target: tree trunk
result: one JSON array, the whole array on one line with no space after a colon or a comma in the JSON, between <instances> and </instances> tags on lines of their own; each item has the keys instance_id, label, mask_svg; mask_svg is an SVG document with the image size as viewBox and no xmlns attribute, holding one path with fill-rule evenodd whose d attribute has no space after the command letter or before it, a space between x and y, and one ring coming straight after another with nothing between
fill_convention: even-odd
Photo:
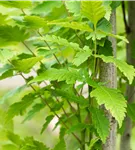
<instances>
[{"instance_id":1,"label":"tree trunk","mask_svg":"<svg viewBox=\"0 0 135 150\"><path fill-rule=\"evenodd\" d=\"M102 62L99 64L101 64L100 68L103 68L100 71L100 80L101 82L105 82L109 81L106 85L107 87L112 88L117 88L117 78L116 73L117 75L116 67L111 63L106 63ZM103 146L103 150L115 150L116 136L117 124L116 120L112 116L109 111L105 110L106 113L110 123L110 133L109 137L108 137L106 142ZM116 34L116 12L114 11L111 16L111 21L110 19L112 26L112 33ZM108 39L112 42L113 54L115 57L116 55L116 39L112 38L110 38Z\"/></svg>"},{"instance_id":2,"label":"tree trunk","mask_svg":"<svg viewBox=\"0 0 135 150\"><path fill-rule=\"evenodd\" d=\"M135 1L129 1L128 4L128 21L129 25L130 33L127 34L127 39L128 37L129 44L127 44L127 63L131 64L131 65L135 66L135 58L132 57L135 57L134 50L135 52L135 17L134 19L135 15ZM121 150L128 150L132 149L130 147L131 134L132 126L132 122L129 117L126 117L125 120L125 130L121 138L121 142L120 147ZM135 91L133 90L135 90L134 86L131 86L127 84L126 91L126 96L128 99L128 103L132 103L134 101L135 95Z\"/></svg>"}]
</instances>

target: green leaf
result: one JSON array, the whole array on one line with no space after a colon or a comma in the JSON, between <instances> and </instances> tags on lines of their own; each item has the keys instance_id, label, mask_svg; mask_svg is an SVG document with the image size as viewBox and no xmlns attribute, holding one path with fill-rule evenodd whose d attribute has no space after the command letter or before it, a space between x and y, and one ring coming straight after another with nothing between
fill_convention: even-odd
<instances>
[{"instance_id":1,"label":"green leaf","mask_svg":"<svg viewBox=\"0 0 135 150\"><path fill-rule=\"evenodd\" d=\"M14 146L16 145L10 144L6 144L2 145L2 150L18 150L18 147Z\"/></svg>"},{"instance_id":2,"label":"green leaf","mask_svg":"<svg viewBox=\"0 0 135 150\"><path fill-rule=\"evenodd\" d=\"M61 139L57 145L55 146L53 150L66 150L66 145L64 139Z\"/></svg>"},{"instance_id":3,"label":"green leaf","mask_svg":"<svg viewBox=\"0 0 135 150\"><path fill-rule=\"evenodd\" d=\"M45 105L41 103L42 104L38 103L37 104L36 103L28 113L24 120L21 122L23 123L27 120L29 120L33 118L36 113L41 112L39 111L45 107Z\"/></svg>"},{"instance_id":4,"label":"green leaf","mask_svg":"<svg viewBox=\"0 0 135 150\"><path fill-rule=\"evenodd\" d=\"M46 120L42 128L41 133L42 134L45 130L50 122L51 122L54 117L53 115L49 115L51 116L47 116L45 120Z\"/></svg>"},{"instance_id":5,"label":"green leaf","mask_svg":"<svg viewBox=\"0 0 135 150\"><path fill-rule=\"evenodd\" d=\"M76 16L80 16L80 1L65 1L66 8L68 9L68 12L73 13L75 17Z\"/></svg>"},{"instance_id":6,"label":"green leaf","mask_svg":"<svg viewBox=\"0 0 135 150\"><path fill-rule=\"evenodd\" d=\"M104 144L106 140L109 135L109 121L105 116L103 111L99 109L95 108L91 108L90 110L92 113L92 120L95 127L97 131L97 133L98 133L100 138L103 142Z\"/></svg>"},{"instance_id":7,"label":"green leaf","mask_svg":"<svg viewBox=\"0 0 135 150\"><path fill-rule=\"evenodd\" d=\"M57 90L51 90L55 95L60 96L63 98L64 98L70 101L71 102L77 103L80 104L80 107L83 107L81 108L86 107L88 106L88 101L82 96L77 96L71 91L65 90L67 91L61 90L55 89Z\"/></svg>"},{"instance_id":8,"label":"green leaf","mask_svg":"<svg viewBox=\"0 0 135 150\"><path fill-rule=\"evenodd\" d=\"M44 15L48 15L53 9L61 6L62 4L62 2L60 1L42 1L42 3L39 3L33 10L32 8L32 13L35 14L39 14L42 15L40 14Z\"/></svg>"},{"instance_id":9,"label":"green leaf","mask_svg":"<svg viewBox=\"0 0 135 150\"><path fill-rule=\"evenodd\" d=\"M24 86L17 87L4 94L5 95L1 98L0 99L0 104L3 104L7 99L11 98L16 95L21 93L26 87L26 85L22 85Z\"/></svg>"},{"instance_id":10,"label":"green leaf","mask_svg":"<svg viewBox=\"0 0 135 150\"><path fill-rule=\"evenodd\" d=\"M0 25L3 25L7 23L7 15L2 15L4 14L0 13L0 22L1 20Z\"/></svg>"},{"instance_id":11,"label":"green leaf","mask_svg":"<svg viewBox=\"0 0 135 150\"><path fill-rule=\"evenodd\" d=\"M14 56L14 54L11 50L7 49L0 49L0 61L1 63L5 63L9 61L8 60ZM6 44L5 43L8 45L9 44L5 41L3 42L2 40L3 43L2 44ZM0 45L1 46L1 42ZM1 39L0 38L0 40L1 40ZM2 46L3 46L4 45L2 45Z\"/></svg>"},{"instance_id":12,"label":"green leaf","mask_svg":"<svg viewBox=\"0 0 135 150\"><path fill-rule=\"evenodd\" d=\"M20 102L17 102L11 105L8 110L7 113L6 118L6 122L10 121L13 117L18 115L24 111L32 104L35 99L36 99L34 95L30 93L30 94L24 96Z\"/></svg>"},{"instance_id":13,"label":"green leaf","mask_svg":"<svg viewBox=\"0 0 135 150\"><path fill-rule=\"evenodd\" d=\"M3 139L4 136L7 137L7 135L6 131L10 131L13 132L13 127L14 129L13 124L13 120L8 121L8 123L5 123L6 119L6 112L1 109L0 110L0 129L1 127L0 132L1 136L0 135L0 140ZM1 132L5 132L3 133L5 135L1 135L3 134ZM2 130L1 131L1 129L2 129Z\"/></svg>"},{"instance_id":14,"label":"green leaf","mask_svg":"<svg viewBox=\"0 0 135 150\"><path fill-rule=\"evenodd\" d=\"M53 68L49 69L46 71L42 73L38 76L29 82L29 84L35 82L40 82L46 80L54 81L57 80L58 82L61 81L66 81L67 84L74 84L78 79L79 81L83 80L83 78L80 73L76 70L71 68L68 69L70 70L64 69L58 69Z\"/></svg>"},{"instance_id":15,"label":"green leaf","mask_svg":"<svg viewBox=\"0 0 135 150\"><path fill-rule=\"evenodd\" d=\"M95 143L100 139L98 138L92 138L90 142L90 144L87 149L88 150L92 150L94 145L95 145Z\"/></svg>"},{"instance_id":16,"label":"green leaf","mask_svg":"<svg viewBox=\"0 0 135 150\"><path fill-rule=\"evenodd\" d=\"M38 29L45 26L46 24L45 20L42 18L38 16L25 16L24 18L24 22L25 26L31 29Z\"/></svg>"},{"instance_id":17,"label":"green leaf","mask_svg":"<svg viewBox=\"0 0 135 150\"><path fill-rule=\"evenodd\" d=\"M112 1L111 6L112 9L116 9L121 3L121 1Z\"/></svg>"},{"instance_id":18,"label":"green leaf","mask_svg":"<svg viewBox=\"0 0 135 150\"><path fill-rule=\"evenodd\" d=\"M28 38L28 35L24 29L20 29L18 26L14 26L14 27L6 25L7 26L0 26L0 37L7 42L21 42Z\"/></svg>"},{"instance_id":19,"label":"green leaf","mask_svg":"<svg viewBox=\"0 0 135 150\"><path fill-rule=\"evenodd\" d=\"M100 105L104 104L106 108L106 109L110 111L113 117L115 117L115 118L118 122L119 123L119 127L123 126L122 125L123 120L124 120L126 109L126 101L124 97L118 90L105 87L101 86L99 86L90 93L91 95L91 97L95 97L97 101L98 104Z\"/></svg>"},{"instance_id":20,"label":"green leaf","mask_svg":"<svg viewBox=\"0 0 135 150\"><path fill-rule=\"evenodd\" d=\"M0 76L0 80L6 79L6 78L14 76L13 75L13 69L10 69L6 71Z\"/></svg>"},{"instance_id":21,"label":"green leaf","mask_svg":"<svg viewBox=\"0 0 135 150\"><path fill-rule=\"evenodd\" d=\"M67 42L69 41L65 39L58 36L52 35L45 35L47 36L39 37L34 37L29 39L28 41L32 41L35 40L33 41L37 40L44 41L44 40L48 42L50 42L54 44L55 43L59 45L69 47L73 49L73 50L77 50L78 51L83 49L81 48L80 48L79 44L71 42Z\"/></svg>"},{"instance_id":22,"label":"green leaf","mask_svg":"<svg viewBox=\"0 0 135 150\"><path fill-rule=\"evenodd\" d=\"M83 51L81 51L76 54L73 60L73 64L77 66L81 65L83 62L84 62L91 56L92 52L92 51L88 49L89 50Z\"/></svg>"},{"instance_id":23,"label":"green leaf","mask_svg":"<svg viewBox=\"0 0 135 150\"><path fill-rule=\"evenodd\" d=\"M22 142L22 141L18 135L13 133L14 132L7 131L7 135L8 139L14 143L15 144L19 146Z\"/></svg>"},{"instance_id":24,"label":"green leaf","mask_svg":"<svg viewBox=\"0 0 135 150\"><path fill-rule=\"evenodd\" d=\"M102 4L102 1L82 1L81 4L81 8L82 14L88 18L94 25L95 29L96 28L97 22L105 16L105 12L106 13L104 8Z\"/></svg>"},{"instance_id":25,"label":"green leaf","mask_svg":"<svg viewBox=\"0 0 135 150\"><path fill-rule=\"evenodd\" d=\"M49 150L44 144L40 142L33 139L33 137L26 137L24 140L24 141L20 147L20 150Z\"/></svg>"},{"instance_id":26,"label":"green leaf","mask_svg":"<svg viewBox=\"0 0 135 150\"><path fill-rule=\"evenodd\" d=\"M24 9L25 8L29 8L31 5L32 7L32 5L31 1L0 1L0 4L6 7L12 8L11 7Z\"/></svg>"},{"instance_id":27,"label":"green leaf","mask_svg":"<svg viewBox=\"0 0 135 150\"><path fill-rule=\"evenodd\" d=\"M135 120L135 104L133 103L129 104L127 106L127 114L134 122Z\"/></svg>"},{"instance_id":28,"label":"green leaf","mask_svg":"<svg viewBox=\"0 0 135 150\"><path fill-rule=\"evenodd\" d=\"M57 25L62 27L69 28L82 31L89 32L93 32L93 28L92 30L87 24L79 22L61 22L58 20L54 21L56 20L49 22L47 22L47 25Z\"/></svg>"},{"instance_id":29,"label":"green leaf","mask_svg":"<svg viewBox=\"0 0 135 150\"><path fill-rule=\"evenodd\" d=\"M21 72L28 73L33 66L38 62L44 58L41 56L39 57L34 57L23 59L17 60L13 60L12 63L14 65L15 69Z\"/></svg>"},{"instance_id":30,"label":"green leaf","mask_svg":"<svg viewBox=\"0 0 135 150\"><path fill-rule=\"evenodd\" d=\"M67 134L69 134L75 132L79 132L83 130L87 127L87 125L82 123L79 123L75 125L71 125L73 126L67 130Z\"/></svg>"},{"instance_id":31,"label":"green leaf","mask_svg":"<svg viewBox=\"0 0 135 150\"><path fill-rule=\"evenodd\" d=\"M119 67L117 68L126 76L129 81L129 84L131 84L135 76L135 70L133 66L131 65L129 65L125 62L121 60L116 59L112 56L97 55L96 56L96 57L101 58L104 62L109 63L113 63L117 66L115 67Z\"/></svg>"}]
</instances>

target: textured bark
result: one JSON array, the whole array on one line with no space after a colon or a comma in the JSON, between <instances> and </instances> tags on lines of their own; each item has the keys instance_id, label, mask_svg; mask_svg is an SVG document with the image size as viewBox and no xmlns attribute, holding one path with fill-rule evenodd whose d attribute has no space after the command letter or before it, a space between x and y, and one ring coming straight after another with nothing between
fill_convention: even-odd
<instances>
[{"instance_id":1,"label":"textured bark","mask_svg":"<svg viewBox=\"0 0 135 150\"><path fill-rule=\"evenodd\" d=\"M107 82L106 86L110 88L117 88L117 78L116 73L117 75L116 67L111 63L107 63L101 62L100 71L100 81L103 82ZM103 150L115 150L116 136L117 123L115 119L112 116L109 111L108 111L104 108L105 111L110 122L110 133L109 137L108 137L106 142L103 146ZM111 16L111 21L110 19L112 26L112 33L116 34L116 16L115 11L114 11ZM116 39L112 38L109 38L109 39L112 43L113 51L113 55L116 56Z\"/></svg>"},{"instance_id":2,"label":"textured bark","mask_svg":"<svg viewBox=\"0 0 135 150\"><path fill-rule=\"evenodd\" d=\"M135 66L135 58L132 57L135 56L135 54L133 54L135 50L135 1L129 1L128 4L128 22L130 30L130 33L128 33L127 37L129 41L129 44L127 44L127 62L132 65ZM126 117L125 120L125 130L123 136L122 135L121 140L120 149L123 150L128 150L132 149L130 147L131 134L132 126L132 122L129 117ZM126 90L126 94L125 94L128 99L128 102L131 103L134 101L135 96L134 91L135 93L135 89L134 87L127 84Z\"/></svg>"}]
</instances>

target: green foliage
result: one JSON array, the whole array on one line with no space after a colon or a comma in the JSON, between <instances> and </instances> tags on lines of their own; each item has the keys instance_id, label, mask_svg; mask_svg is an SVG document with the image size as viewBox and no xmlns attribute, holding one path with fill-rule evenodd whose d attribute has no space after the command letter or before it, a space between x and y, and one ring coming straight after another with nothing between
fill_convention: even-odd
<instances>
[{"instance_id":1,"label":"green foliage","mask_svg":"<svg viewBox=\"0 0 135 150\"><path fill-rule=\"evenodd\" d=\"M38 76L31 81L29 82L31 83L36 82L40 82L45 80L56 81L54 80L62 81L66 81L67 84L73 84L77 81L75 80L79 80L79 81L83 79L81 76L81 74L77 70L73 68L69 68L69 70L65 69L58 69L53 68L49 69Z\"/></svg>"},{"instance_id":2,"label":"green foliage","mask_svg":"<svg viewBox=\"0 0 135 150\"><path fill-rule=\"evenodd\" d=\"M22 123L35 119L38 115L43 113L41 120L45 120L44 124L40 126L42 137L46 136L45 132L51 136L50 130L46 130L57 117L58 121L54 125L54 130L60 126L59 141L55 146L51 144L54 150L83 150L84 144L86 150L101 149L101 145L105 143L110 131L111 122L106 116L104 109L110 113L118 122L120 128L122 124L125 116L128 115L134 122L134 104L128 104L122 94L123 90L114 89L106 87L106 83L110 84L110 81L100 82L100 71L104 68L100 68L100 59L106 63L113 63L123 74L129 81L130 85L135 77L135 71L134 67L121 60L113 57L113 46L109 40L108 35L123 42L128 42L124 36L112 34L112 28L113 24L110 23L110 16L113 10L119 6L120 2L106 1L31 1L1 1L0 4L2 9L0 13L0 62L2 67L0 69L0 80L6 79L18 75L24 79L25 85L21 86L9 91L0 99L0 103L7 111L0 110L0 138L4 137L4 142L0 140L0 149L7 150L51 150L52 148L48 148L42 143L36 140L32 137L27 137L23 138L13 132L13 123L12 119L16 116L25 115ZM117 79L121 79L121 74L118 74ZM8 16L6 11L10 12ZM101 109L101 105L105 106ZM93 139L91 135L95 135ZM127 106L127 114L126 113Z\"/></svg>"},{"instance_id":3,"label":"green foliage","mask_svg":"<svg viewBox=\"0 0 135 150\"><path fill-rule=\"evenodd\" d=\"M109 56L107 56L107 57L103 55L97 55L95 56L101 58L104 62L109 63L113 63L117 66L115 67L118 67L121 72L128 78L130 84L131 84L134 78L135 74L135 70L133 66L129 65L125 62L114 58L115 57Z\"/></svg>"},{"instance_id":4,"label":"green foliage","mask_svg":"<svg viewBox=\"0 0 135 150\"><path fill-rule=\"evenodd\" d=\"M33 137L26 137L23 142L20 146L20 150L32 150L30 149L37 150L49 150L44 144L40 142L33 139Z\"/></svg>"},{"instance_id":5,"label":"green foliage","mask_svg":"<svg viewBox=\"0 0 135 150\"><path fill-rule=\"evenodd\" d=\"M42 60L43 57L39 56L41 57L33 57L19 60L12 60L12 63L15 69L21 72L28 73L33 66L38 62L41 60Z\"/></svg>"},{"instance_id":6,"label":"green foliage","mask_svg":"<svg viewBox=\"0 0 135 150\"><path fill-rule=\"evenodd\" d=\"M12 141L12 143L14 143L15 145L19 145L23 142L22 141L19 136L9 131L7 131L7 136L10 141Z\"/></svg>"},{"instance_id":7,"label":"green foliage","mask_svg":"<svg viewBox=\"0 0 135 150\"><path fill-rule=\"evenodd\" d=\"M64 139L60 140L58 144L55 146L53 150L66 150L66 147Z\"/></svg>"},{"instance_id":8,"label":"green foliage","mask_svg":"<svg viewBox=\"0 0 135 150\"><path fill-rule=\"evenodd\" d=\"M28 107L32 104L35 99L35 98L34 94L30 94L32 93L29 94L24 96L20 102L17 102L11 105L8 110L6 118L6 122L7 122L13 118L15 116L20 114L26 110L27 108Z\"/></svg>"},{"instance_id":9,"label":"green foliage","mask_svg":"<svg viewBox=\"0 0 135 150\"><path fill-rule=\"evenodd\" d=\"M98 87L91 92L91 96L96 98L98 104L100 105L104 104L107 110L109 110L111 112L112 116L114 116L118 122L120 127L122 126L122 121L124 120L126 109L126 101L123 95L118 90L109 88L102 86L100 86Z\"/></svg>"},{"instance_id":10,"label":"green foliage","mask_svg":"<svg viewBox=\"0 0 135 150\"><path fill-rule=\"evenodd\" d=\"M106 140L109 135L109 121L105 116L103 111L96 108L91 108L93 109L90 109L92 113L92 120L96 129L98 134L99 134L99 136L103 142L104 144Z\"/></svg>"},{"instance_id":11,"label":"green foliage","mask_svg":"<svg viewBox=\"0 0 135 150\"><path fill-rule=\"evenodd\" d=\"M5 26L0 26L0 38L3 40L5 40L5 42L11 42L9 43L16 42L21 42L28 38L28 34L26 33L24 29L20 29L18 26L14 26L14 27L7 25L3 25Z\"/></svg>"},{"instance_id":12,"label":"green foliage","mask_svg":"<svg viewBox=\"0 0 135 150\"><path fill-rule=\"evenodd\" d=\"M105 10L102 4L102 1L82 1L81 4L81 8L82 14L88 18L94 25L95 28L99 20L103 18L105 14Z\"/></svg>"},{"instance_id":13,"label":"green foliage","mask_svg":"<svg viewBox=\"0 0 135 150\"><path fill-rule=\"evenodd\" d=\"M1 1L0 4L6 7L12 8L10 7L25 9L23 8L28 8L33 4L29 1Z\"/></svg>"},{"instance_id":14,"label":"green foliage","mask_svg":"<svg viewBox=\"0 0 135 150\"><path fill-rule=\"evenodd\" d=\"M88 125L81 123L73 126L68 130L67 131L68 134L73 132L77 132L75 131L79 132L83 130L87 127L88 127Z\"/></svg>"},{"instance_id":15,"label":"green foliage","mask_svg":"<svg viewBox=\"0 0 135 150\"><path fill-rule=\"evenodd\" d=\"M43 109L45 106L45 105L41 103L42 104L38 103L34 105L33 105L32 109L27 113L27 115L23 121L23 123L28 120L32 119L36 113L40 112L42 108Z\"/></svg>"},{"instance_id":16,"label":"green foliage","mask_svg":"<svg viewBox=\"0 0 135 150\"><path fill-rule=\"evenodd\" d=\"M89 49L85 51L81 51L76 54L74 59L73 60L73 64L77 66L81 65L81 64L87 60L91 55L92 54L90 50Z\"/></svg>"},{"instance_id":17,"label":"green foliage","mask_svg":"<svg viewBox=\"0 0 135 150\"><path fill-rule=\"evenodd\" d=\"M31 29L40 29L38 28L43 27L47 24L45 24L45 20L43 18L36 16L25 16L24 18L24 22L25 26L30 28Z\"/></svg>"},{"instance_id":18,"label":"green foliage","mask_svg":"<svg viewBox=\"0 0 135 150\"><path fill-rule=\"evenodd\" d=\"M74 14L74 16L79 16L80 14L80 1L65 1L66 8L69 10L67 11Z\"/></svg>"},{"instance_id":19,"label":"green foliage","mask_svg":"<svg viewBox=\"0 0 135 150\"><path fill-rule=\"evenodd\" d=\"M3 25L7 23L7 15L2 15L4 14L0 13L0 21L1 19L0 25Z\"/></svg>"},{"instance_id":20,"label":"green foliage","mask_svg":"<svg viewBox=\"0 0 135 150\"><path fill-rule=\"evenodd\" d=\"M0 104L3 104L7 99L11 98L16 95L21 93L26 87L26 85L18 87L14 88L16 89L11 90L4 95L3 96L0 100Z\"/></svg>"},{"instance_id":21,"label":"green foliage","mask_svg":"<svg viewBox=\"0 0 135 150\"><path fill-rule=\"evenodd\" d=\"M49 13L56 7L60 7L61 5L61 1L44 1L38 5L34 8L32 9L32 13L37 14L47 15Z\"/></svg>"},{"instance_id":22,"label":"green foliage","mask_svg":"<svg viewBox=\"0 0 135 150\"><path fill-rule=\"evenodd\" d=\"M93 31L87 24L76 22L70 22L72 23L68 22L62 22L58 21L60 22L56 21L51 21L53 22L48 22L47 25L56 25L61 26L67 28L69 28L73 29L78 30L89 32L93 32Z\"/></svg>"},{"instance_id":23,"label":"green foliage","mask_svg":"<svg viewBox=\"0 0 135 150\"><path fill-rule=\"evenodd\" d=\"M46 117L46 121L43 126L41 131L41 135L47 127L50 122L51 122L54 117L55 116L51 115Z\"/></svg>"}]
</instances>

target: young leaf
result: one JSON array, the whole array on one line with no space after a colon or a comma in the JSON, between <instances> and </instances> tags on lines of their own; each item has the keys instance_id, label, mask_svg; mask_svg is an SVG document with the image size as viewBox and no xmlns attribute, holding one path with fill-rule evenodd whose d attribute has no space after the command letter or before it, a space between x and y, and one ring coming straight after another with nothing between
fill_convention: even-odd
<instances>
[{"instance_id":1,"label":"young leaf","mask_svg":"<svg viewBox=\"0 0 135 150\"><path fill-rule=\"evenodd\" d=\"M28 35L24 29L21 29L17 26L11 27L13 26L4 25L6 26L0 26L0 37L7 42L19 42L23 41L28 38Z\"/></svg>"},{"instance_id":2,"label":"young leaf","mask_svg":"<svg viewBox=\"0 0 135 150\"><path fill-rule=\"evenodd\" d=\"M66 8L69 10L67 11L74 14L74 16L79 16L80 14L80 1L65 1Z\"/></svg>"},{"instance_id":3,"label":"young leaf","mask_svg":"<svg viewBox=\"0 0 135 150\"><path fill-rule=\"evenodd\" d=\"M0 13L0 21L1 19L0 25L3 25L7 23L7 15L2 15L4 14Z\"/></svg>"},{"instance_id":4,"label":"young leaf","mask_svg":"<svg viewBox=\"0 0 135 150\"><path fill-rule=\"evenodd\" d=\"M36 16L25 16L24 18L24 22L25 26L31 29L38 29L45 26L46 24L45 20L43 18Z\"/></svg>"},{"instance_id":5,"label":"young leaf","mask_svg":"<svg viewBox=\"0 0 135 150\"><path fill-rule=\"evenodd\" d=\"M119 67L117 68L128 78L129 82L129 84L131 84L135 76L135 70L133 66L132 65L128 65L126 62L116 59L112 56L97 55L96 56L96 57L101 58L104 62L109 63L113 63L117 66L115 67Z\"/></svg>"},{"instance_id":6,"label":"young leaf","mask_svg":"<svg viewBox=\"0 0 135 150\"><path fill-rule=\"evenodd\" d=\"M1 75L0 76L0 80L2 80L6 78L14 76L13 75L13 69L10 69L6 71Z\"/></svg>"},{"instance_id":7,"label":"young leaf","mask_svg":"<svg viewBox=\"0 0 135 150\"><path fill-rule=\"evenodd\" d=\"M53 115L49 115L51 116L47 116L45 120L47 121L45 122L40 133L42 134L45 130L50 122L51 122L54 117Z\"/></svg>"},{"instance_id":8,"label":"young leaf","mask_svg":"<svg viewBox=\"0 0 135 150\"><path fill-rule=\"evenodd\" d=\"M85 51L81 51L76 54L74 59L73 60L73 64L77 66L81 65L83 62L84 62L91 56L92 52L93 51L87 50Z\"/></svg>"},{"instance_id":9,"label":"young leaf","mask_svg":"<svg viewBox=\"0 0 135 150\"><path fill-rule=\"evenodd\" d=\"M81 123L77 123L79 124L74 125L70 128L67 130L67 134L69 134L73 132L79 132L86 128L87 126L88 125Z\"/></svg>"},{"instance_id":10,"label":"young leaf","mask_svg":"<svg viewBox=\"0 0 135 150\"><path fill-rule=\"evenodd\" d=\"M88 150L92 150L94 145L95 145L95 143L100 139L98 138L92 138L90 144L87 149Z\"/></svg>"},{"instance_id":11,"label":"young leaf","mask_svg":"<svg viewBox=\"0 0 135 150\"><path fill-rule=\"evenodd\" d=\"M18 102L15 103L10 106L7 113L6 118L6 122L10 121L13 117L20 114L20 112L22 112L26 110L33 102L35 100L35 96L34 95L30 93L31 94L25 95L22 99L22 101Z\"/></svg>"},{"instance_id":12,"label":"young leaf","mask_svg":"<svg viewBox=\"0 0 135 150\"><path fill-rule=\"evenodd\" d=\"M97 131L97 133L98 133L100 138L103 142L104 144L106 140L106 139L109 135L109 121L105 116L103 111L99 109L95 108L91 108L90 110L92 113L92 120Z\"/></svg>"},{"instance_id":13,"label":"young leaf","mask_svg":"<svg viewBox=\"0 0 135 150\"><path fill-rule=\"evenodd\" d=\"M14 143L14 144L19 145L23 142L22 141L19 136L13 133L14 132L7 131L7 135L8 139Z\"/></svg>"},{"instance_id":14,"label":"young leaf","mask_svg":"<svg viewBox=\"0 0 135 150\"><path fill-rule=\"evenodd\" d=\"M67 91L61 90L55 89L57 90L51 90L55 95L60 96L63 98L64 98L72 102L80 104L81 107L84 108L82 107L87 107L88 105L88 101L82 96L77 96L71 91L65 90Z\"/></svg>"},{"instance_id":15,"label":"young leaf","mask_svg":"<svg viewBox=\"0 0 135 150\"><path fill-rule=\"evenodd\" d=\"M67 28L69 28L82 31L89 32L93 32L93 29L92 29L86 24L78 22L70 22L72 23L68 22L58 22L58 20L50 22L47 22L47 25L56 25L61 26Z\"/></svg>"},{"instance_id":16,"label":"young leaf","mask_svg":"<svg viewBox=\"0 0 135 150\"><path fill-rule=\"evenodd\" d=\"M6 93L5 94L0 100L0 104L3 104L7 99L11 98L16 95L22 92L26 87L26 85L22 85L24 86L17 87L13 89Z\"/></svg>"},{"instance_id":17,"label":"young leaf","mask_svg":"<svg viewBox=\"0 0 135 150\"><path fill-rule=\"evenodd\" d=\"M0 147L1 148L3 149L1 150L18 150L18 147L13 144L6 144L2 145L2 147Z\"/></svg>"},{"instance_id":18,"label":"young leaf","mask_svg":"<svg viewBox=\"0 0 135 150\"><path fill-rule=\"evenodd\" d=\"M55 146L53 150L66 150L66 145L64 139L61 139L57 145Z\"/></svg>"},{"instance_id":19,"label":"young leaf","mask_svg":"<svg viewBox=\"0 0 135 150\"><path fill-rule=\"evenodd\" d=\"M26 137L23 142L20 146L20 150L49 150L44 144L40 142L33 139L33 137Z\"/></svg>"},{"instance_id":20,"label":"young leaf","mask_svg":"<svg viewBox=\"0 0 135 150\"><path fill-rule=\"evenodd\" d=\"M82 81L80 80L83 80L83 78L77 70L73 69L70 68L69 70L65 69L58 69L52 68L50 69L49 69L46 71L42 73L38 76L29 82L29 83L38 82L46 80L55 81L55 80L62 81L66 81L67 84L73 84L77 81L76 80Z\"/></svg>"},{"instance_id":21,"label":"young leaf","mask_svg":"<svg viewBox=\"0 0 135 150\"><path fill-rule=\"evenodd\" d=\"M80 48L79 44L71 42L68 42L68 40L60 37L59 36L51 35L45 35L47 36L39 37L34 37L29 39L28 41L38 40L42 41L46 40L48 42L55 43L59 45L69 47L73 49L73 50L77 50L78 51L83 49L81 48Z\"/></svg>"},{"instance_id":22,"label":"young leaf","mask_svg":"<svg viewBox=\"0 0 135 150\"><path fill-rule=\"evenodd\" d=\"M135 104L133 103L129 104L127 106L127 114L134 122L135 120Z\"/></svg>"},{"instance_id":23,"label":"young leaf","mask_svg":"<svg viewBox=\"0 0 135 150\"><path fill-rule=\"evenodd\" d=\"M98 104L100 105L104 104L107 110L111 110L110 111L113 117L115 117L115 118L118 122L119 123L119 127L123 126L122 125L123 120L124 120L126 109L126 101L124 97L118 90L105 87L101 86L98 87L91 92L91 97L95 97L97 101Z\"/></svg>"},{"instance_id":24,"label":"young leaf","mask_svg":"<svg viewBox=\"0 0 135 150\"><path fill-rule=\"evenodd\" d=\"M16 70L26 73L28 73L33 66L38 62L44 58L41 56L39 57L33 57L19 60L13 60L12 63L14 66Z\"/></svg>"},{"instance_id":25,"label":"young leaf","mask_svg":"<svg viewBox=\"0 0 135 150\"><path fill-rule=\"evenodd\" d=\"M32 7L32 5L31 1L0 1L0 4L6 7L12 8L10 7L23 9L25 8L29 8L31 5Z\"/></svg>"},{"instance_id":26,"label":"young leaf","mask_svg":"<svg viewBox=\"0 0 135 150\"><path fill-rule=\"evenodd\" d=\"M42 1L42 3L40 3L35 7L32 9L32 13L35 14L37 14L42 15L40 14L45 15L46 15L51 12L54 8L59 7L63 4L62 3L61 1Z\"/></svg>"},{"instance_id":27,"label":"young leaf","mask_svg":"<svg viewBox=\"0 0 135 150\"><path fill-rule=\"evenodd\" d=\"M106 12L105 11L105 10L102 4L102 1L82 1L81 4L81 8L82 14L88 18L94 25L95 28L96 26L98 21L104 17Z\"/></svg>"},{"instance_id":28,"label":"young leaf","mask_svg":"<svg viewBox=\"0 0 135 150\"><path fill-rule=\"evenodd\" d=\"M29 120L34 117L34 115L39 112L41 112L39 111L45 107L45 105L41 103L42 104L38 103L34 105L31 110L30 110L25 118L22 123L23 123L27 120Z\"/></svg>"}]
</instances>

